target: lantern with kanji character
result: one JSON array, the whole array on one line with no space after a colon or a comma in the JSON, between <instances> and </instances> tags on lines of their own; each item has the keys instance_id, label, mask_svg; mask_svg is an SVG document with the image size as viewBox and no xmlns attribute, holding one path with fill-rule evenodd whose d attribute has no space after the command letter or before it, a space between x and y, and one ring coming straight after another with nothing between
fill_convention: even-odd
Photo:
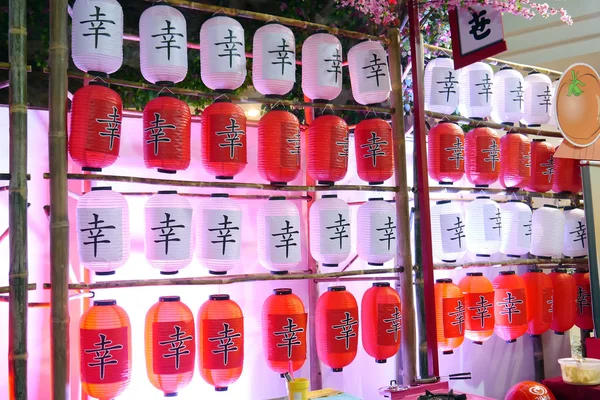
<instances>
[{"instance_id":1,"label":"lantern with kanji character","mask_svg":"<svg viewBox=\"0 0 600 400\"><path fill-rule=\"evenodd\" d=\"M155 168L160 172L172 174L179 170L185 170L189 167L191 159L191 115L189 107L186 103L176 98L170 93L164 92L146 104L143 114L143 124L144 128L143 141L144 161L147 168Z\"/></svg>"},{"instance_id":2,"label":"lantern with kanji character","mask_svg":"<svg viewBox=\"0 0 600 400\"><path fill-rule=\"evenodd\" d=\"M519 258L528 254L531 246L532 222L532 213L531 208L520 200L512 199L500 205L502 224L502 240L500 248L501 252L512 258Z\"/></svg>"},{"instance_id":3,"label":"lantern with kanji character","mask_svg":"<svg viewBox=\"0 0 600 400\"><path fill-rule=\"evenodd\" d=\"M545 204L544 206L534 211L532 217L532 223L531 246L530 253L535 256L543 258L558 258L562 257L563 246L565 225L565 218L563 212L553 205Z\"/></svg>"},{"instance_id":4,"label":"lantern with kanji character","mask_svg":"<svg viewBox=\"0 0 600 400\"><path fill-rule=\"evenodd\" d=\"M372 266L381 266L386 262L391 260L394 256L396 249L397 234L396 227L396 216L395 207L381 198L370 198L367 202L361 205L358 210L357 217L358 234L357 247L358 256Z\"/></svg>"},{"instance_id":5,"label":"lantern with kanji character","mask_svg":"<svg viewBox=\"0 0 600 400\"><path fill-rule=\"evenodd\" d=\"M196 352L195 345L195 328L193 315L188 306L181 302L179 296L165 296L159 298L159 301L152 306L146 315L145 326L145 344L146 368L148 377L153 386L162 391L166 397L173 397L191 382L194 373Z\"/></svg>"},{"instance_id":6,"label":"lantern with kanji character","mask_svg":"<svg viewBox=\"0 0 600 400\"><path fill-rule=\"evenodd\" d=\"M215 175L217 179L232 179L236 175L243 171L247 163L246 128L246 117L244 111L238 106L225 99L217 99L214 103L208 106L203 112L201 126L201 158L204 168L211 174Z\"/></svg>"},{"instance_id":7,"label":"lantern with kanji character","mask_svg":"<svg viewBox=\"0 0 600 400\"><path fill-rule=\"evenodd\" d=\"M289 28L280 24L272 23L268 23L255 31L253 42L252 79L254 88L260 93L264 95L285 95L291 91L294 85L296 76L296 46L294 34Z\"/></svg>"},{"instance_id":8,"label":"lantern with kanji character","mask_svg":"<svg viewBox=\"0 0 600 400\"><path fill-rule=\"evenodd\" d=\"M453 114L458 107L459 97L458 93L460 84L458 80L458 73L455 71L453 61L448 57L444 55L429 61L425 68L424 81L424 100L425 110L435 112L446 114Z\"/></svg>"},{"instance_id":9,"label":"lantern with kanji character","mask_svg":"<svg viewBox=\"0 0 600 400\"><path fill-rule=\"evenodd\" d=\"M361 304L361 313L362 339L363 346L368 355L374 358L376 363L385 363L387 359L393 357L398 351L400 347L402 323L402 315L401 300L399 295L396 290L392 289L389 282L377 282L364 293Z\"/></svg>"},{"instance_id":10,"label":"lantern with kanji character","mask_svg":"<svg viewBox=\"0 0 600 400\"><path fill-rule=\"evenodd\" d=\"M282 109L275 109L265 114L260 120L258 124L258 170L262 178L270 182L274 185L282 186L297 178L300 171L301 161L301 141L299 121L293 114Z\"/></svg>"},{"instance_id":11,"label":"lantern with kanji character","mask_svg":"<svg viewBox=\"0 0 600 400\"><path fill-rule=\"evenodd\" d=\"M241 256L242 210L239 204L225 193L213 193L209 198L201 199L196 215L196 256L201 265L209 270L209 274L223 275L240 264Z\"/></svg>"},{"instance_id":12,"label":"lantern with kanji character","mask_svg":"<svg viewBox=\"0 0 600 400\"><path fill-rule=\"evenodd\" d=\"M494 77L492 101L493 105L492 117L497 122L510 125L518 124L523 116L524 109L523 106L523 78L521 73L510 67L503 67L496 73Z\"/></svg>"},{"instance_id":13,"label":"lantern with kanji character","mask_svg":"<svg viewBox=\"0 0 600 400\"><path fill-rule=\"evenodd\" d=\"M260 264L274 274L286 274L289 270L297 267L302 258L301 253L301 230L300 215L296 205L282 196L272 196L257 210L258 250L258 259Z\"/></svg>"},{"instance_id":14,"label":"lantern with kanji character","mask_svg":"<svg viewBox=\"0 0 600 400\"><path fill-rule=\"evenodd\" d=\"M130 254L130 236L128 204L124 196L117 192L112 191L111 187L93 187L91 192L84 194L77 203L76 218L77 239L79 259L82 265L87 269L94 272L98 275L111 275L126 263Z\"/></svg>"},{"instance_id":15,"label":"lantern with kanji character","mask_svg":"<svg viewBox=\"0 0 600 400\"><path fill-rule=\"evenodd\" d=\"M128 386L131 379L132 356L131 349L131 325L127 314L124 309L117 305L115 300L94 301L93 306L81 316L79 327L80 345L80 372L82 388L87 395L102 400L108 400L118 397Z\"/></svg>"},{"instance_id":16,"label":"lantern with kanji character","mask_svg":"<svg viewBox=\"0 0 600 400\"><path fill-rule=\"evenodd\" d=\"M531 146L531 156L530 160L531 170L531 178L529 183L525 189L531 192L547 192L552 188L554 171L554 158L555 148L544 139L533 139Z\"/></svg>"},{"instance_id":17,"label":"lantern with kanji character","mask_svg":"<svg viewBox=\"0 0 600 400\"><path fill-rule=\"evenodd\" d=\"M382 46L378 41L365 40L357 44L350 49L348 53L348 64L351 81L352 94L356 102L360 104L366 105L382 103L388 99L390 95L391 87L386 52Z\"/></svg>"},{"instance_id":18,"label":"lantern with kanji character","mask_svg":"<svg viewBox=\"0 0 600 400\"><path fill-rule=\"evenodd\" d=\"M523 188L528 185L531 178L531 166L530 162L531 152L531 141L524 135L514 132L510 132L500 138L500 169L499 182L504 187L513 190Z\"/></svg>"},{"instance_id":19,"label":"lantern with kanji character","mask_svg":"<svg viewBox=\"0 0 600 400\"><path fill-rule=\"evenodd\" d=\"M116 71L121 67L123 59L123 9L117 0L77 0L73 6L72 21L72 57L77 68L92 75L110 74Z\"/></svg>"},{"instance_id":20,"label":"lantern with kanji character","mask_svg":"<svg viewBox=\"0 0 600 400\"><path fill-rule=\"evenodd\" d=\"M576 326L583 330L590 331L594 330L594 325L592 311L591 296L590 273L585 269L577 269L574 275L573 275L575 279L577 288L576 307L576 315L575 322Z\"/></svg>"},{"instance_id":21,"label":"lantern with kanji character","mask_svg":"<svg viewBox=\"0 0 600 400\"><path fill-rule=\"evenodd\" d=\"M144 11L140 17L139 25L140 47L140 65L141 73L147 81L158 84L169 85L183 81L188 73L187 25L185 18L180 11L167 5L154 5Z\"/></svg>"},{"instance_id":22,"label":"lantern with kanji character","mask_svg":"<svg viewBox=\"0 0 600 400\"><path fill-rule=\"evenodd\" d=\"M582 189L582 184L580 160L567 158L553 158L554 165L552 191L556 193L579 193Z\"/></svg>"},{"instance_id":23,"label":"lantern with kanji character","mask_svg":"<svg viewBox=\"0 0 600 400\"><path fill-rule=\"evenodd\" d=\"M465 139L463 130L455 123L447 121L442 121L430 129L428 135L428 169L430 177L441 184L451 184L461 179L464 174L464 147Z\"/></svg>"},{"instance_id":24,"label":"lantern with kanji character","mask_svg":"<svg viewBox=\"0 0 600 400\"><path fill-rule=\"evenodd\" d=\"M563 250L564 257L577 258L581 258L588 255L588 247L586 222L584 210L572 206L564 208L565 225L564 229Z\"/></svg>"},{"instance_id":25,"label":"lantern with kanji character","mask_svg":"<svg viewBox=\"0 0 600 400\"><path fill-rule=\"evenodd\" d=\"M209 300L203 304L198 313L198 359L200 374L204 380L218 391L224 391L240 377L243 368L244 352L244 324L242 311L238 304L232 300L228 294L209 295Z\"/></svg>"},{"instance_id":26,"label":"lantern with kanji character","mask_svg":"<svg viewBox=\"0 0 600 400\"><path fill-rule=\"evenodd\" d=\"M308 37L304 42L302 46L302 79L301 83L303 94L314 101L321 100L327 101L335 99L341 92L342 86L343 69L342 46L339 40L334 36L328 33L317 33Z\"/></svg>"},{"instance_id":27,"label":"lantern with kanji character","mask_svg":"<svg viewBox=\"0 0 600 400\"><path fill-rule=\"evenodd\" d=\"M453 350L459 347L464 342L465 328L465 298L461 289L457 285L453 284L451 279L437 279L434 288L436 317L437 337L438 349L442 351L444 355L453 354Z\"/></svg>"},{"instance_id":28,"label":"lantern with kanji character","mask_svg":"<svg viewBox=\"0 0 600 400\"><path fill-rule=\"evenodd\" d=\"M528 327L526 332L531 336L539 336L548 330L551 325L553 317L553 288L552 281L549 276L540 269L535 268L522 275L525 285L525 290L527 302Z\"/></svg>"},{"instance_id":29,"label":"lantern with kanji character","mask_svg":"<svg viewBox=\"0 0 600 400\"><path fill-rule=\"evenodd\" d=\"M151 266L159 270L162 275L173 275L190 264L193 256L194 243L192 215L193 217L193 209L188 199L179 195L173 190L159 191L145 203L145 255Z\"/></svg>"},{"instance_id":30,"label":"lantern with kanji character","mask_svg":"<svg viewBox=\"0 0 600 400\"><path fill-rule=\"evenodd\" d=\"M474 344L481 345L485 341L491 337L494 331L494 290L491 282L480 273L467 273L465 277L460 280L458 284L465 297L465 338L472 340Z\"/></svg>"},{"instance_id":31,"label":"lantern with kanji character","mask_svg":"<svg viewBox=\"0 0 600 400\"><path fill-rule=\"evenodd\" d=\"M557 91L558 85L560 78L561 77L557 77L552 83L551 87L551 91L552 95L551 102L552 104L549 109L549 119L547 123L548 125L556 127L557 126L556 111L555 107L556 101L555 102Z\"/></svg>"},{"instance_id":32,"label":"lantern with kanji character","mask_svg":"<svg viewBox=\"0 0 600 400\"><path fill-rule=\"evenodd\" d=\"M244 30L240 23L234 19L224 16L216 16L207 20L202 24L200 32L200 55L201 77L203 83L212 90L225 91L235 90L244 83L246 76L246 63Z\"/></svg>"},{"instance_id":33,"label":"lantern with kanji character","mask_svg":"<svg viewBox=\"0 0 600 400\"><path fill-rule=\"evenodd\" d=\"M552 85L551 78L536 71L531 71L524 79L524 114L522 120L523 123L531 127L537 127L549 121L550 117L549 113L552 106L552 93L551 89Z\"/></svg>"},{"instance_id":34,"label":"lantern with kanji character","mask_svg":"<svg viewBox=\"0 0 600 400\"><path fill-rule=\"evenodd\" d=\"M494 73L491 66L482 62L477 62L464 67L459 70L459 110L460 114L469 118L477 118L482 119L489 116L492 111L492 99L493 93Z\"/></svg>"},{"instance_id":35,"label":"lantern with kanji character","mask_svg":"<svg viewBox=\"0 0 600 400\"><path fill-rule=\"evenodd\" d=\"M324 195L312 204L309 211L309 222L311 230L310 239L310 250L312 257L324 267L336 267L342 262L346 260L350 254L351 248L350 208L346 202L340 199L335 195Z\"/></svg>"},{"instance_id":36,"label":"lantern with kanji character","mask_svg":"<svg viewBox=\"0 0 600 400\"><path fill-rule=\"evenodd\" d=\"M456 202L449 200L438 201L431 208L431 228L433 251L433 256L440 261L450 263L454 263L466 253L467 249L465 231L465 217L461 206Z\"/></svg>"},{"instance_id":37,"label":"lantern with kanji character","mask_svg":"<svg viewBox=\"0 0 600 400\"><path fill-rule=\"evenodd\" d=\"M576 280L572 275L568 274L566 269L556 268L549 274L553 287L553 317L551 325L551 329L558 335L562 335L574 326L576 319L577 297L577 284Z\"/></svg>"},{"instance_id":38,"label":"lantern with kanji character","mask_svg":"<svg viewBox=\"0 0 600 400\"><path fill-rule=\"evenodd\" d=\"M308 174L320 184L327 185L331 185L345 177L348 165L349 141L348 126L343 119L334 115L322 115L314 120L310 125L308 131L308 164L307 168Z\"/></svg>"},{"instance_id":39,"label":"lantern with kanji character","mask_svg":"<svg viewBox=\"0 0 600 400\"><path fill-rule=\"evenodd\" d=\"M525 381L517 384L510 389L506 395L505 400L556 400L555 396L552 393L547 387L537 382L529 381Z\"/></svg>"},{"instance_id":40,"label":"lantern with kanji character","mask_svg":"<svg viewBox=\"0 0 600 400\"><path fill-rule=\"evenodd\" d=\"M354 132L355 153L357 166L358 177L372 185L384 184L384 181L392 177L394 164L392 131L389 123L379 118L364 119L356 125Z\"/></svg>"},{"instance_id":41,"label":"lantern with kanji character","mask_svg":"<svg viewBox=\"0 0 600 400\"><path fill-rule=\"evenodd\" d=\"M465 211L466 241L468 250L480 257L489 257L499 251L502 243L502 220L501 211L498 203L486 196L479 196L473 201L468 203Z\"/></svg>"},{"instance_id":42,"label":"lantern with kanji character","mask_svg":"<svg viewBox=\"0 0 600 400\"><path fill-rule=\"evenodd\" d=\"M493 280L494 296L495 334L508 343L513 343L527 331L528 326L527 303L526 292L524 280L513 271L501 271L499 275Z\"/></svg>"},{"instance_id":43,"label":"lantern with kanji character","mask_svg":"<svg viewBox=\"0 0 600 400\"><path fill-rule=\"evenodd\" d=\"M336 372L340 372L354 360L357 354L359 325L359 318L358 307L355 297L347 291L345 286L331 286L319 297L316 307L316 325L315 330L317 349L319 360Z\"/></svg>"},{"instance_id":44,"label":"lantern with kanji character","mask_svg":"<svg viewBox=\"0 0 600 400\"><path fill-rule=\"evenodd\" d=\"M500 171L501 160L500 141L499 137L492 129L485 127L479 127L468 132L465 136L465 173L468 181L478 187L487 187L498 179Z\"/></svg>"},{"instance_id":45,"label":"lantern with kanji character","mask_svg":"<svg viewBox=\"0 0 600 400\"><path fill-rule=\"evenodd\" d=\"M280 374L297 371L302 367L306 360L307 352L307 314L301 299L288 288L273 289L273 294L266 299L262 307L262 337L263 349L268 366L273 371Z\"/></svg>"},{"instance_id":46,"label":"lantern with kanji character","mask_svg":"<svg viewBox=\"0 0 600 400\"><path fill-rule=\"evenodd\" d=\"M82 167L83 171L98 171L113 164L119 155L121 140L122 108L122 101L119 95L105 84L94 81L88 85L81 88L75 92L72 101L70 131L68 146L69 153L74 162Z\"/></svg>"}]
</instances>

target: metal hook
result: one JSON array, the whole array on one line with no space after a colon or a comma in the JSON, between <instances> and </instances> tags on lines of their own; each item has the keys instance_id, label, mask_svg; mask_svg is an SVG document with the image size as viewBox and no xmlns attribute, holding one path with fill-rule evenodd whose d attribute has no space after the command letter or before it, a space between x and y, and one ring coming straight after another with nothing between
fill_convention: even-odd
<instances>
[{"instance_id":1,"label":"metal hook","mask_svg":"<svg viewBox=\"0 0 600 400\"><path fill-rule=\"evenodd\" d=\"M270 108L272 109L278 106L279 105L284 106L285 108L285 104L280 100L276 100L278 101L273 104L270 104Z\"/></svg>"},{"instance_id":2,"label":"metal hook","mask_svg":"<svg viewBox=\"0 0 600 400\"><path fill-rule=\"evenodd\" d=\"M94 76L90 81L91 82L100 81L104 83L104 84L108 84L102 77L98 76Z\"/></svg>"},{"instance_id":3,"label":"metal hook","mask_svg":"<svg viewBox=\"0 0 600 400\"><path fill-rule=\"evenodd\" d=\"M218 10L212 15L213 17L218 14L222 14L226 15L224 8L222 8Z\"/></svg>"},{"instance_id":4,"label":"metal hook","mask_svg":"<svg viewBox=\"0 0 600 400\"><path fill-rule=\"evenodd\" d=\"M167 86L163 86L159 92L158 93L159 96L164 90L165 92L165 90L169 92L169 93L174 95L174 92Z\"/></svg>"},{"instance_id":5,"label":"metal hook","mask_svg":"<svg viewBox=\"0 0 600 400\"><path fill-rule=\"evenodd\" d=\"M377 117L377 113L372 109L374 108L369 108L365 116L365 118L371 113L372 113L376 116L374 117Z\"/></svg>"},{"instance_id":6,"label":"metal hook","mask_svg":"<svg viewBox=\"0 0 600 400\"><path fill-rule=\"evenodd\" d=\"M267 24L271 22L278 22L279 24L279 20L275 17L274 17L270 18L270 19L266 21L266 25Z\"/></svg>"},{"instance_id":7,"label":"metal hook","mask_svg":"<svg viewBox=\"0 0 600 400\"><path fill-rule=\"evenodd\" d=\"M222 93L220 94L216 97L215 97L213 101L215 101L221 98L227 98L225 99L230 100L230 98L226 95L228 94Z\"/></svg>"}]
</instances>

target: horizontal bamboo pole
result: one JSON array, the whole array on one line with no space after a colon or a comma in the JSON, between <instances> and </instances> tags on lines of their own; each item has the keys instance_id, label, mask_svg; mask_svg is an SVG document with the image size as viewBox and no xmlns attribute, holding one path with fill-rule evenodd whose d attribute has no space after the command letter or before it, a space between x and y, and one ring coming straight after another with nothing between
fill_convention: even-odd
<instances>
[{"instance_id":1,"label":"horizontal bamboo pole","mask_svg":"<svg viewBox=\"0 0 600 400\"><path fill-rule=\"evenodd\" d=\"M93 292L85 292L69 296L69 301L77 300L84 298L93 298L96 294ZM50 302L28 302L28 308L50 308ZM9 296L0 296L0 302L9 303Z\"/></svg>"},{"instance_id":2,"label":"horizontal bamboo pole","mask_svg":"<svg viewBox=\"0 0 600 400\"><path fill-rule=\"evenodd\" d=\"M272 196L266 195L234 195L230 194L229 197L235 199L258 200L267 200ZM123 196L142 197L148 197L156 194L156 192L120 192ZM209 198L212 196L209 194L193 193L177 193L181 196L186 197L190 197ZM312 200L312 196L308 195L304 195L302 196L286 196L286 199L291 200L305 200L309 201Z\"/></svg>"},{"instance_id":3,"label":"horizontal bamboo pole","mask_svg":"<svg viewBox=\"0 0 600 400\"><path fill-rule=\"evenodd\" d=\"M538 266L543 269L546 268L554 268L559 264L563 266L576 265L584 265L589 263L588 257L576 259L569 258L533 259L516 259L503 261L489 262L482 262L478 261L460 264L455 264L439 263L434 265L435 270L450 270L458 268L485 267L517 266L533 265ZM544 267L545 264L548 267Z\"/></svg>"},{"instance_id":4,"label":"horizontal bamboo pole","mask_svg":"<svg viewBox=\"0 0 600 400\"><path fill-rule=\"evenodd\" d=\"M4 286L6 287L0 287L0 293L9 293L10 291L10 287L8 286ZM28 283L27 290L34 290L37 288L37 284L33 283L29 284Z\"/></svg>"},{"instance_id":5,"label":"horizontal bamboo pole","mask_svg":"<svg viewBox=\"0 0 600 400\"><path fill-rule=\"evenodd\" d=\"M0 173L0 181L6 181L10 180L10 174L8 173ZM27 180L30 180L31 178L30 174L27 174L26 176Z\"/></svg>"},{"instance_id":6,"label":"horizontal bamboo pole","mask_svg":"<svg viewBox=\"0 0 600 400\"><path fill-rule=\"evenodd\" d=\"M381 281L393 281L401 279L397 276L383 276L375 277L365 276L363 277L358 277L336 278L331 278L317 279L313 280L317 283L340 282L358 282Z\"/></svg>"},{"instance_id":7,"label":"horizontal bamboo pole","mask_svg":"<svg viewBox=\"0 0 600 400\"><path fill-rule=\"evenodd\" d=\"M10 68L10 63L4 62L0 62L0 70L9 70ZM33 71L32 70L31 64L26 66L26 71L29 72Z\"/></svg>"},{"instance_id":8,"label":"horizontal bamboo pole","mask_svg":"<svg viewBox=\"0 0 600 400\"><path fill-rule=\"evenodd\" d=\"M511 197L526 197L552 199L565 200L576 200L582 197L582 194L562 193L555 193L547 192L543 193L539 192L530 192L522 190L514 191L503 189L468 187L457 187L450 185L445 186L440 186L430 187L430 193L443 193L448 196L449 199L458 195L468 194L474 196L485 195ZM461 192L469 192L467 193L459 193ZM411 190L416 190L416 187Z\"/></svg>"},{"instance_id":9,"label":"horizontal bamboo pole","mask_svg":"<svg viewBox=\"0 0 600 400\"><path fill-rule=\"evenodd\" d=\"M352 276L360 276L393 273L399 272L400 268L379 268L381 269L362 270L358 270L342 272L322 273L310 273L310 271L294 272L284 275L277 275L268 273L260 274L251 274L235 275L220 277L210 277L182 278L160 279L136 280L111 281L103 282L89 283L69 284L69 289L74 290L93 290L115 288L148 287L151 286L210 285L222 285L245 282L274 281L301 280L315 279L338 278ZM43 285L44 289L50 289L52 285L47 283Z\"/></svg>"}]
</instances>

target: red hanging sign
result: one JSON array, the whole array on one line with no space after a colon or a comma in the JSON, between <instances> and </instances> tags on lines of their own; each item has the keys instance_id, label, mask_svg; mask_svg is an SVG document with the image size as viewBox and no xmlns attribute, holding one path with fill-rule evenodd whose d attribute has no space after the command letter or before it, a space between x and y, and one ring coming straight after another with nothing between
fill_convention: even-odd
<instances>
[{"instance_id":1,"label":"red hanging sign","mask_svg":"<svg viewBox=\"0 0 600 400\"><path fill-rule=\"evenodd\" d=\"M80 329L80 343L82 351L81 356L81 380L89 384L107 384L121 382L126 380L130 370L130 366L128 342L128 327L122 327L111 329Z\"/></svg>"},{"instance_id":2,"label":"red hanging sign","mask_svg":"<svg viewBox=\"0 0 600 400\"><path fill-rule=\"evenodd\" d=\"M466 330L473 331L488 331L494 329L494 320L493 316L494 308L494 292L478 293L466 293L465 300L467 312L466 324Z\"/></svg>"},{"instance_id":3,"label":"red hanging sign","mask_svg":"<svg viewBox=\"0 0 600 400\"><path fill-rule=\"evenodd\" d=\"M495 289L496 293L495 295L497 300L495 306L495 315L496 325L504 326L515 325L523 325L527 324L527 317L525 299L525 288L516 288L514 289Z\"/></svg>"},{"instance_id":4,"label":"red hanging sign","mask_svg":"<svg viewBox=\"0 0 600 400\"><path fill-rule=\"evenodd\" d=\"M401 311L398 303L379 303L377 306L377 345L386 346L392 346L399 343L401 335L402 319Z\"/></svg>"},{"instance_id":5,"label":"red hanging sign","mask_svg":"<svg viewBox=\"0 0 600 400\"><path fill-rule=\"evenodd\" d=\"M238 368L243 366L243 354L244 350L243 339L243 318L231 318L227 319L208 319L202 320L203 337L205 342L203 344L204 350L202 355L203 361L202 365L204 369L229 369Z\"/></svg>"},{"instance_id":6,"label":"red hanging sign","mask_svg":"<svg viewBox=\"0 0 600 400\"><path fill-rule=\"evenodd\" d=\"M238 119L231 115L221 113L210 115L210 125L212 132L210 132L211 137L210 142L210 162L231 162L245 164L247 163L246 130L246 121Z\"/></svg>"},{"instance_id":7,"label":"red hanging sign","mask_svg":"<svg viewBox=\"0 0 600 400\"><path fill-rule=\"evenodd\" d=\"M152 324L153 350L153 370L154 374L175 374L193 371L194 367L195 346L194 323L192 319L187 321L169 322L156 322Z\"/></svg>"},{"instance_id":8,"label":"red hanging sign","mask_svg":"<svg viewBox=\"0 0 600 400\"><path fill-rule=\"evenodd\" d=\"M328 353L337 353L356 352L358 345L358 308L351 308L347 309L330 309L326 311L326 315L328 327L327 344L327 349Z\"/></svg>"},{"instance_id":9,"label":"red hanging sign","mask_svg":"<svg viewBox=\"0 0 600 400\"><path fill-rule=\"evenodd\" d=\"M465 326L465 312L466 310L463 297L459 298L443 298L443 318L444 338L455 338L464 336Z\"/></svg>"},{"instance_id":10,"label":"red hanging sign","mask_svg":"<svg viewBox=\"0 0 600 400\"><path fill-rule=\"evenodd\" d=\"M307 347L306 337L307 323L307 313L300 314L268 314L268 329L271 333L268 338L268 360L277 362L298 361L303 361L306 359Z\"/></svg>"}]
</instances>

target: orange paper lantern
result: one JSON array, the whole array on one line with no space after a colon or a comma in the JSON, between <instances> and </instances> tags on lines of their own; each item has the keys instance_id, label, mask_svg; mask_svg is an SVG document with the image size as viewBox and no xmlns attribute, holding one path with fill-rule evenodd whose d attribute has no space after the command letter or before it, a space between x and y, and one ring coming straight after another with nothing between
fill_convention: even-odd
<instances>
[{"instance_id":1,"label":"orange paper lantern","mask_svg":"<svg viewBox=\"0 0 600 400\"><path fill-rule=\"evenodd\" d=\"M393 164L394 166L392 129L389 123L379 118L372 118L361 121L356 125L354 133L355 151L358 175L361 180L366 181L371 185L377 185L382 184L393 175Z\"/></svg>"},{"instance_id":2,"label":"orange paper lantern","mask_svg":"<svg viewBox=\"0 0 600 400\"><path fill-rule=\"evenodd\" d=\"M465 332L465 314L466 310L465 303L465 298L461 289L457 285L453 284L451 279L437 279L434 290L435 294L436 319L438 348L442 351L444 355L450 354L463 343Z\"/></svg>"},{"instance_id":3,"label":"orange paper lantern","mask_svg":"<svg viewBox=\"0 0 600 400\"><path fill-rule=\"evenodd\" d=\"M552 188L554 171L554 155L555 151L554 146L542 139L533 139L531 146L531 178L529 183L525 189L531 192L547 192Z\"/></svg>"},{"instance_id":4,"label":"orange paper lantern","mask_svg":"<svg viewBox=\"0 0 600 400\"><path fill-rule=\"evenodd\" d=\"M310 125L308 131L308 152L307 171L310 177L318 181L319 184L328 185L332 185L337 181L342 180L345 176L347 172L349 149L349 143L348 126L342 118L334 115L322 115L315 119Z\"/></svg>"},{"instance_id":5,"label":"orange paper lantern","mask_svg":"<svg viewBox=\"0 0 600 400\"><path fill-rule=\"evenodd\" d=\"M493 280L495 313L495 333L508 343L513 343L527 331L528 325L526 294L525 284L522 278L513 271L501 271L499 275Z\"/></svg>"},{"instance_id":6,"label":"orange paper lantern","mask_svg":"<svg viewBox=\"0 0 600 400\"><path fill-rule=\"evenodd\" d=\"M575 278L567 273L566 269L554 268L549 276L552 281L554 291L553 304L553 319L551 325L551 329L558 335L562 335L573 327L575 323L575 318L577 294L577 286Z\"/></svg>"},{"instance_id":7,"label":"orange paper lantern","mask_svg":"<svg viewBox=\"0 0 600 400\"><path fill-rule=\"evenodd\" d=\"M539 336L548 330L551 326L553 315L553 288L551 278L541 270L537 269L531 269L522 276L525 283L525 287L527 302L527 306L528 324L527 333L532 336Z\"/></svg>"},{"instance_id":8,"label":"orange paper lantern","mask_svg":"<svg viewBox=\"0 0 600 400\"><path fill-rule=\"evenodd\" d=\"M500 139L500 147L501 151L500 162L500 171L499 182L503 187L511 189L519 189L527 186L531 178L531 167L530 163L531 151L531 141L523 134L513 132L509 132Z\"/></svg>"},{"instance_id":9,"label":"orange paper lantern","mask_svg":"<svg viewBox=\"0 0 600 400\"><path fill-rule=\"evenodd\" d=\"M589 331L594 331L594 326L591 302L591 296L590 273L583 269L578 269L574 275L577 287L576 308L576 317L575 324L581 329Z\"/></svg>"},{"instance_id":10,"label":"orange paper lantern","mask_svg":"<svg viewBox=\"0 0 600 400\"><path fill-rule=\"evenodd\" d=\"M473 184L477 187L487 187L497 181L500 173L501 161L500 140L496 132L489 128L485 127L478 127L468 132L465 136L465 174L469 182Z\"/></svg>"},{"instance_id":11,"label":"orange paper lantern","mask_svg":"<svg viewBox=\"0 0 600 400\"><path fill-rule=\"evenodd\" d=\"M491 282L481 273L468 273L458 284L465 297L466 316L465 319L465 337L480 345L485 341L491 337L494 331L494 290Z\"/></svg>"},{"instance_id":12,"label":"orange paper lantern","mask_svg":"<svg viewBox=\"0 0 600 400\"><path fill-rule=\"evenodd\" d=\"M559 158L554 158L554 173L552 191L556 193L566 192L573 193L579 193L582 189L582 183L580 161L579 159Z\"/></svg>"},{"instance_id":13,"label":"orange paper lantern","mask_svg":"<svg viewBox=\"0 0 600 400\"><path fill-rule=\"evenodd\" d=\"M458 124L447 121L442 121L430 129L428 135L428 169L430 177L441 184L451 184L461 179L464 174L464 150L465 136L463 131Z\"/></svg>"}]
</instances>

